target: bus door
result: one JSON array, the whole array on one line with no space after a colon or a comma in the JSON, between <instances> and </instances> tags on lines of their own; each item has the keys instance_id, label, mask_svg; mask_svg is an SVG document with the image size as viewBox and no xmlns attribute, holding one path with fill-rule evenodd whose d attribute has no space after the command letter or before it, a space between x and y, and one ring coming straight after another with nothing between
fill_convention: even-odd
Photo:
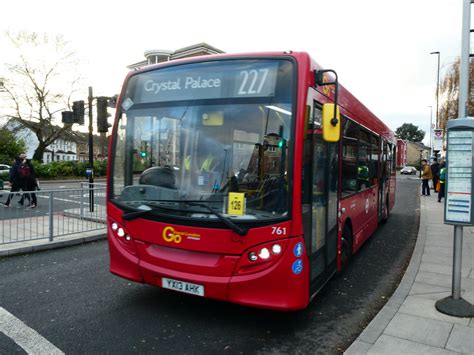
<instances>
[{"instance_id":1,"label":"bus door","mask_svg":"<svg viewBox=\"0 0 474 355\"><path fill-rule=\"evenodd\" d=\"M381 166L380 177L379 196L378 217L379 223L383 219L384 207L386 203L386 187L388 182L387 175L388 171L387 162L387 143L381 138Z\"/></svg>"},{"instance_id":2,"label":"bus door","mask_svg":"<svg viewBox=\"0 0 474 355\"><path fill-rule=\"evenodd\" d=\"M338 168L338 157L339 143L328 143L323 141L321 131L321 106L314 101L314 97L308 96L308 109L311 108L312 128L311 143L306 145L307 152L306 159L309 164L305 164L305 178L307 183L304 191L311 213L304 223L308 224L304 230L308 232L307 241L311 267L311 290L312 294L323 285L336 269L337 238Z\"/></svg>"}]
</instances>

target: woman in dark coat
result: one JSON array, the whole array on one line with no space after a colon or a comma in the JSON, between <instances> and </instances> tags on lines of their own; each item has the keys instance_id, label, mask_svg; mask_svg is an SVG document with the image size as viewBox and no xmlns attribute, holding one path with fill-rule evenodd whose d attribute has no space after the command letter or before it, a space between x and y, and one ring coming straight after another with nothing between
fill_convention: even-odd
<instances>
[{"instance_id":1,"label":"woman in dark coat","mask_svg":"<svg viewBox=\"0 0 474 355\"><path fill-rule=\"evenodd\" d=\"M26 160L26 165L28 165L30 172L29 177L25 178L24 185L24 191L32 191L31 193L27 194L27 196L31 203L29 207L30 208L36 208L37 206L37 199L36 195L33 191L37 190L38 186L38 184L34 168L32 164L31 165L31 160Z\"/></svg>"},{"instance_id":2,"label":"woman in dark coat","mask_svg":"<svg viewBox=\"0 0 474 355\"><path fill-rule=\"evenodd\" d=\"M19 168L24 158L21 154L20 156L16 157L14 163L10 169L9 175L9 179L11 186L10 194L9 194L7 199L5 203L3 204L7 209L10 205L10 203L15 194L12 193L14 192L18 192L24 188L23 183L23 181L19 175Z\"/></svg>"}]
</instances>

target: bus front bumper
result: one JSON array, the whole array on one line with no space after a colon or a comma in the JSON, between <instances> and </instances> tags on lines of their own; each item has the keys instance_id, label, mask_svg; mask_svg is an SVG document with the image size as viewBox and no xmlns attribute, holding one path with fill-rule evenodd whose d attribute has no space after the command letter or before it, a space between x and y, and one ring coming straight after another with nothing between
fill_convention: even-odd
<instances>
[{"instance_id":1,"label":"bus front bumper","mask_svg":"<svg viewBox=\"0 0 474 355\"><path fill-rule=\"evenodd\" d=\"M290 241L286 254L270 267L258 272L241 275L232 274L219 276L202 273L193 273L193 267L189 267L186 271L167 266L163 266L140 257L142 253L139 246L137 255L132 255L114 238L109 236L109 251L111 256L110 271L114 274L131 280L164 288L168 288L205 297L253 307L264 308L286 311L304 309L309 304L309 263L305 254L299 258L302 270L294 271L295 258L292 254L293 247L299 242L299 238ZM237 263L238 256L231 256L228 264Z\"/></svg>"}]
</instances>

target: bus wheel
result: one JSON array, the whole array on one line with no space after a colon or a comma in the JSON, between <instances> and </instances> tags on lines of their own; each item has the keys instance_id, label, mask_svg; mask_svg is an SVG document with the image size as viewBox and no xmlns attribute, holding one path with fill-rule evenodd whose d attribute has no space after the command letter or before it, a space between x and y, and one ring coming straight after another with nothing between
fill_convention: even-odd
<instances>
[{"instance_id":1,"label":"bus wheel","mask_svg":"<svg viewBox=\"0 0 474 355\"><path fill-rule=\"evenodd\" d=\"M341 267L341 271L345 270L349 264L352 256L352 232L350 227L346 224L345 224L342 235L341 242L341 250L340 259Z\"/></svg>"}]
</instances>

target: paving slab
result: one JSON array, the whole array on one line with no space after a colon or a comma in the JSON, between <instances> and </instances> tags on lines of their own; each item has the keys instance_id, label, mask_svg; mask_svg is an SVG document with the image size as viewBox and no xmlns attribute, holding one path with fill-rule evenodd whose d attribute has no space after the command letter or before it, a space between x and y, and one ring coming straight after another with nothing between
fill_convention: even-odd
<instances>
[{"instance_id":1,"label":"paving slab","mask_svg":"<svg viewBox=\"0 0 474 355\"><path fill-rule=\"evenodd\" d=\"M388 355L456 355L461 354L458 352L448 350L419 343L387 335L382 335L366 354L377 355L383 354Z\"/></svg>"},{"instance_id":2,"label":"paving slab","mask_svg":"<svg viewBox=\"0 0 474 355\"><path fill-rule=\"evenodd\" d=\"M474 354L474 327L468 327L459 325L455 325L452 331L446 346L447 349L459 352L466 354Z\"/></svg>"},{"instance_id":3,"label":"paving slab","mask_svg":"<svg viewBox=\"0 0 474 355\"><path fill-rule=\"evenodd\" d=\"M364 342L373 344L380 337L383 332L385 328L390 322L397 312L399 307L392 307L388 306L383 308L383 310L376 315L376 316L360 335L358 339Z\"/></svg>"},{"instance_id":4,"label":"paving slab","mask_svg":"<svg viewBox=\"0 0 474 355\"><path fill-rule=\"evenodd\" d=\"M458 324L467 326L471 320L467 318L461 318L449 316L441 313L436 310L435 306L436 300L428 299L416 296L408 296L402 306L400 307L399 312L410 315L431 319L443 321L450 323Z\"/></svg>"},{"instance_id":5,"label":"paving slab","mask_svg":"<svg viewBox=\"0 0 474 355\"><path fill-rule=\"evenodd\" d=\"M415 282L412 287L409 294L411 296L418 296L426 294L440 294L446 292L451 292L451 286L447 286L428 284L421 282Z\"/></svg>"},{"instance_id":6,"label":"paving slab","mask_svg":"<svg viewBox=\"0 0 474 355\"><path fill-rule=\"evenodd\" d=\"M395 316L384 331L385 334L427 345L444 348L453 328L454 324L446 322L414 316L406 314L398 313Z\"/></svg>"},{"instance_id":7,"label":"paving slab","mask_svg":"<svg viewBox=\"0 0 474 355\"><path fill-rule=\"evenodd\" d=\"M452 263L448 265L439 264L435 263L423 262L420 265L420 271L437 273L440 274L451 276L453 268ZM462 275L466 275L467 278L469 278L470 273L473 269L469 266L465 265L467 266L462 267Z\"/></svg>"}]
</instances>

